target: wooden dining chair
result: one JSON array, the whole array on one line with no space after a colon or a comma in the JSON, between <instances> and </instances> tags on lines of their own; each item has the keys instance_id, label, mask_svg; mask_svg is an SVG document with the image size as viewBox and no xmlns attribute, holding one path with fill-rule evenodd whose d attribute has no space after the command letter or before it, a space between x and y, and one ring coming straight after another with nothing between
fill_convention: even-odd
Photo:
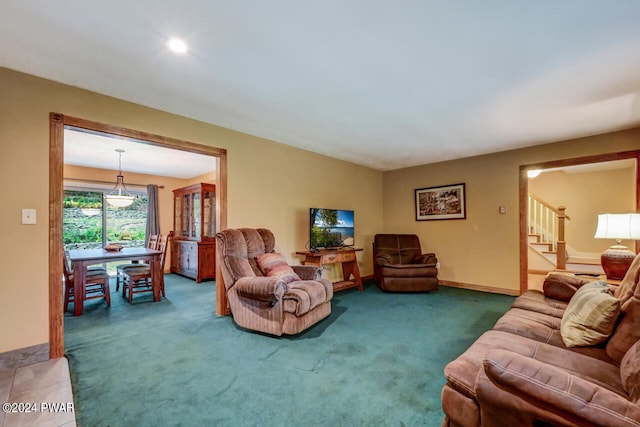
<instances>
[{"instance_id":1,"label":"wooden dining chair","mask_svg":"<svg viewBox=\"0 0 640 427\"><path fill-rule=\"evenodd\" d=\"M98 298L104 298L108 308L110 305L110 297L109 276L106 270L101 267L88 267L84 290L83 300ZM68 253L63 250L63 271L65 284L64 307L64 312L67 312L70 303L75 301L74 280L74 272L68 257Z\"/></svg>"},{"instance_id":2,"label":"wooden dining chair","mask_svg":"<svg viewBox=\"0 0 640 427\"><path fill-rule=\"evenodd\" d=\"M141 264L138 266L124 269L123 274L123 283L122 296L129 299L130 304L133 300L133 293L149 292L153 290L151 269L149 264ZM164 267L166 256L170 241L173 236L173 231L166 235L160 235L158 242L158 246L156 249L161 251L160 270L162 273L160 279L160 290L163 297L165 296L164 281Z\"/></svg>"},{"instance_id":3,"label":"wooden dining chair","mask_svg":"<svg viewBox=\"0 0 640 427\"><path fill-rule=\"evenodd\" d=\"M122 264L117 266L116 281L116 292L119 290L120 284L124 277L124 270L128 268L138 267L144 264L135 261L131 261L133 262ZM146 247L150 249L157 249L159 241L159 234L150 235Z\"/></svg>"}]
</instances>

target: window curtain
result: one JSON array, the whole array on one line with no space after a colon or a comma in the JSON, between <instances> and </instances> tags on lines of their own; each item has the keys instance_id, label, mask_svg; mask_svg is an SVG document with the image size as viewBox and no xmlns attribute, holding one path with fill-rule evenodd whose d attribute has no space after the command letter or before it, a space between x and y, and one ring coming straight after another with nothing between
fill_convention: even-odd
<instances>
[{"instance_id":1,"label":"window curtain","mask_svg":"<svg viewBox=\"0 0 640 427\"><path fill-rule=\"evenodd\" d=\"M158 186L150 183L147 187L148 202L147 217L147 221L145 241L148 242L149 240L149 236L156 234L160 234L159 214L158 207Z\"/></svg>"}]
</instances>

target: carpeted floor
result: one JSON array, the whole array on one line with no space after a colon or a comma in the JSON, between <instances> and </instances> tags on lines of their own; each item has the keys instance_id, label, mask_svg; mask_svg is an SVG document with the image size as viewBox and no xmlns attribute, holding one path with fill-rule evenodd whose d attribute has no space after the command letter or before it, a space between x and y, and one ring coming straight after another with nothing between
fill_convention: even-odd
<instances>
[{"instance_id":1,"label":"carpeted floor","mask_svg":"<svg viewBox=\"0 0 640 427\"><path fill-rule=\"evenodd\" d=\"M462 352L508 309L514 297L442 287L437 292L418 294L387 294L371 284L362 293L352 289L334 295L331 316L299 336L277 338L246 331L236 326L230 316L215 316L215 282L207 282L197 285L194 281L174 275L166 275L167 298L155 304L150 294L140 294L131 305L113 291L111 308L106 308L104 302L93 300L86 302L84 316L65 316L65 346L70 365L78 426L303 426L439 426L443 418L440 402L444 366Z\"/></svg>"}]
</instances>

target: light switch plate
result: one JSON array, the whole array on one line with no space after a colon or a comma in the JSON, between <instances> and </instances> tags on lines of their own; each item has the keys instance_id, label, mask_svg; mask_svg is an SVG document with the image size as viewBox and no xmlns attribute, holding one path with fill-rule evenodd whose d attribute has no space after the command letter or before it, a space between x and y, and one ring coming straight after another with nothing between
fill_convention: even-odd
<instances>
[{"instance_id":1,"label":"light switch plate","mask_svg":"<svg viewBox=\"0 0 640 427\"><path fill-rule=\"evenodd\" d=\"M36 209L22 209L22 224L36 224Z\"/></svg>"}]
</instances>

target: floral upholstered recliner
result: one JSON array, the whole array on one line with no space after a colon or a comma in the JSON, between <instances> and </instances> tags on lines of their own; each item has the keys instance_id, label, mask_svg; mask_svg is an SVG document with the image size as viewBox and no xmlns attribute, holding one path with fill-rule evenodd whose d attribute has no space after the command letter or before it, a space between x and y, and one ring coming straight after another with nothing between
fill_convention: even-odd
<instances>
[{"instance_id":1,"label":"floral upholstered recliner","mask_svg":"<svg viewBox=\"0 0 640 427\"><path fill-rule=\"evenodd\" d=\"M298 334L330 315L333 292L333 285L328 279L320 277L320 269L314 266L288 265L282 256L275 251L275 239L271 230L242 228L222 230L216 236L220 260L220 266L233 319L241 327L277 336Z\"/></svg>"}]
</instances>

